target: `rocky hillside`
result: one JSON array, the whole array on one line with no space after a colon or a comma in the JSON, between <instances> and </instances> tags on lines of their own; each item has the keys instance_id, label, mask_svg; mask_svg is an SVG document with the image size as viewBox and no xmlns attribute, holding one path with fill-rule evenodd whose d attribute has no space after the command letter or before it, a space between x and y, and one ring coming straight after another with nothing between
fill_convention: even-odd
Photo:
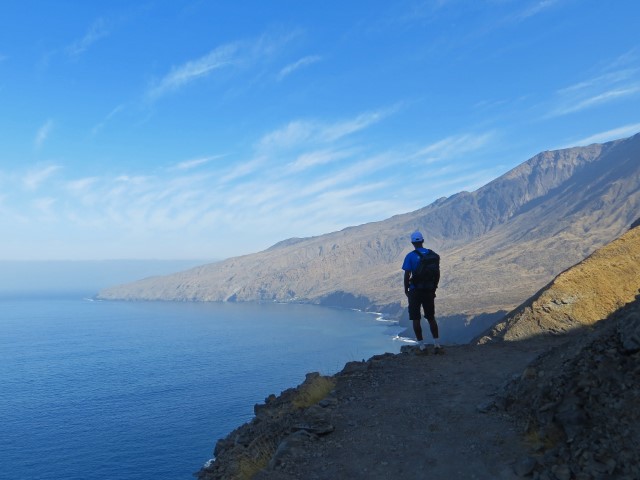
<instances>
[{"instance_id":1,"label":"rocky hillside","mask_svg":"<svg viewBox=\"0 0 640 480\"><path fill-rule=\"evenodd\" d=\"M519 340L542 334L559 334L581 327L589 326L607 317L624 305L633 301L640 290L640 227L637 226L618 239L603 247L575 266L557 276L551 283L489 330L477 341L482 344L495 339L509 340Z\"/></svg>"},{"instance_id":2,"label":"rocky hillside","mask_svg":"<svg viewBox=\"0 0 640 480\"><path fill-rule=\"evenodd\" d=\"M554 478L559 480L582 479L610 479L634 480L640 477L640 415L640 294L635 300L597 325L593 332L584 332L559 349L552 350L530 365L518 380L509 385L500 403L520 424L531 451L530 456L523 466L523 472L535 478Z\"/></svg>"},{"instance_id":3,"label":"rocky hillside","mask_svg":"<svg viewBox=\"0 0 640 480\"><path fill-rule=\"evenodd\" d=\"M284 241L260 253L235 258L167 276L151 278L104 290L98 294L102 299L225 301L297 301L366 309L398 314L404 306L400 268L403 257L412 248L407 239L411 230L422 229L427 245L441 254L443 272L437 307L440 315L492 313L501 310L509 310L523 302L560 272L579 261L626 230L640 211L640 137L639 133L633 137L608 143L541 153L474 192L463 192L448 198L443 198L420 210L317 237Z\"/></svg>"},{"instance_id":4,"label":"rocky hillside","mask_svg":"<svg viewBox=\"0 0 640 480\"><path fill-rule=\"evenodd\" d=\"M202 480L231 479L278 480L343 478L373 480L403 477L407 479L436 478L571 480L611 479L634 480L640 478L640 358L640 225L636 227L562 274L548 287L508 318L492 337L505 340L449 347L445 355L424 355L414 347L403 347L401 355L384 354L362 362L349 362L341 372L329 378L310 373L304 383L277 396L271 395L255 409L256 417L216 443L215 458L196 474Z\"/></svg>"}]
</instances>

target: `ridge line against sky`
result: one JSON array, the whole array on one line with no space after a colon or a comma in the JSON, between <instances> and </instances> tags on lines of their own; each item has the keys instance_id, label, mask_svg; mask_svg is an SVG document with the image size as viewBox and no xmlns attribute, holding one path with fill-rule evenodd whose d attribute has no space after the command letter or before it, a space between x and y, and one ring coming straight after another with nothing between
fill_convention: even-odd
<instances>
[{"instance_id":1,"label":"ridge line against sky","mask_svg":"<svg viewBox=\"0 0 640 480\"><path fill-rule=\"evenodd\" d=\"M640 3L624 0L609 5L573 0L450 0L325 2L321 5L298 2L171 2L152 0L136 6L121 0L106 3L71 0L62 4L11 0L3 4L0 19L0 259L118 259L122 258L217 259L258 251L287 238L317 235L419 209L440 197L476 189L542 151L624 138L640 132L640 39L637 35Z\"/></svg>"}]
</instances>

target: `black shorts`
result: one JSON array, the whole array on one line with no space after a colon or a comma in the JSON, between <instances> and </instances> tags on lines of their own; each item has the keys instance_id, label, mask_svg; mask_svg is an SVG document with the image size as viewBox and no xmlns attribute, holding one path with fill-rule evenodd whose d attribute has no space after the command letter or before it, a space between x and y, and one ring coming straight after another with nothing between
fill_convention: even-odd
<instances>
[{"instance_id":1,"label":"black shorts","mask_svg":"<svg viewBox=\"0 0 640 480\"><path fill-rule=\"evenodd\" d=\"M416 289L409 291L408 300L409 304L408 309L410 320L421 320L421 306L424 311L424 315L427 320L435 320L435 308L434 301L436 295L434 290L421 290Z\"/></svg>"}]
</instances>

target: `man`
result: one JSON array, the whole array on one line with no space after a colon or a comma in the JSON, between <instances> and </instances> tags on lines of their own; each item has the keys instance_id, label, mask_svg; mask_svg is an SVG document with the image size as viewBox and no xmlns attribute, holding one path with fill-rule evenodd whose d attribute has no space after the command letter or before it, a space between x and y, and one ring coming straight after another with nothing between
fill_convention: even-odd
<instances>
[{"instance_id":1,"label":"man","mask_svg":"<svg viewBox=\"0 0 640 480\"><path fill-rule=\"evenodd\" d=\"M412 321L414 330L420 351L426 352L426 345L424 344L421 325L421 307L424 311L424 315L429 324L430 329L434 342L434 353L444 353L439 343L438 325L435 319L435 308L434 301L440 277L439 264L439 256L434 252L423 247L424 240L423 235L417 230L411 235L411 242L416 249L406 255L402 268L404 272L404 287L409 303L408 307L409 317Z\"/></svg>"}]
</instances>

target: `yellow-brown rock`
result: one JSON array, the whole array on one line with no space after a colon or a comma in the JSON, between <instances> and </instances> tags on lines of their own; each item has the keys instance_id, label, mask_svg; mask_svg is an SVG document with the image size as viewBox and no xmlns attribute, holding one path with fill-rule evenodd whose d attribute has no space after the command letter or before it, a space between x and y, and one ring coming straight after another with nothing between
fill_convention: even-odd
<instances>
[{"instance_id":1,"label":"yellow-brown rock","mask_svg":"<svg viewBox=\"0 0 640 480\"><path fill-rule=\"evenodd\" d=\"M626 304L632 302L640 290L640 227L635 227L619 238L598 250L581 262L558 275L551 283L493 327L479 342L484 343L490 339L519 340L540 334L563 333L579 327L589 326L605 318Z\"/></svg>"}]
</instances>

